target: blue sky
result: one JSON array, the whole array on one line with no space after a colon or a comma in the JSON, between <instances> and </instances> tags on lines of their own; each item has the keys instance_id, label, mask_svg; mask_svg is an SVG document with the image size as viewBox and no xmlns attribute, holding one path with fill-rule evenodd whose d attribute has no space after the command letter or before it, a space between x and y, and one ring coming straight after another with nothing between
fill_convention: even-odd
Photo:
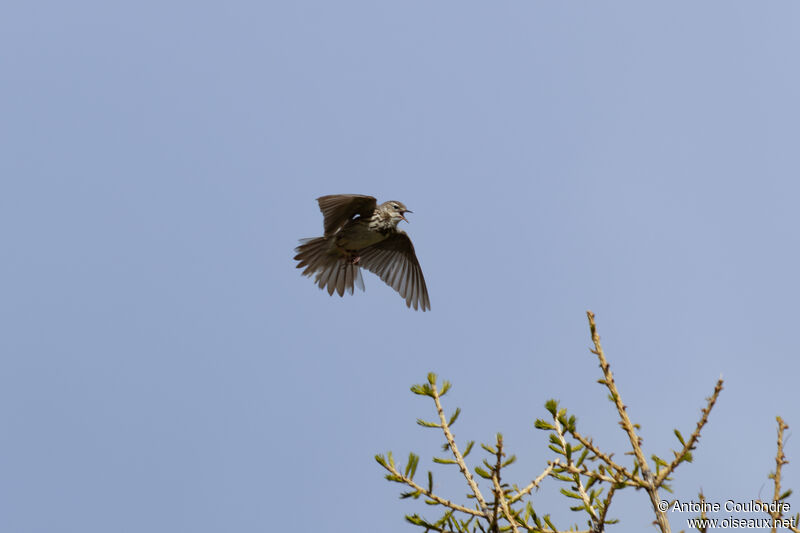
<instances>
[{"instance_id":1,"label":"blue sky","mask_svg":"<svg viewBox=\"0 0 800 533\"><path fill-rule=\"evenodd\" d=\"M677 470L674 497L747 500L772 493L765 476L774 467L775 415L798 426L796 308L800 259L797 242L800 9L794 2L551 3L537 2L138 2L19 2L4 8L0 24L2 227L0 373L0 531L19 532L413 531L401 516L430 510L399 499L372 457L376 452L421 453L425 470L442 439L413 421L434 414L431 406L407 390L432 370L455 384L446 405L462 407L456 438L489 442L498 430L520 459L507 480L525 484L549 461L545 434L532 428L548 398L557 398L579 418L579 429L621 459L627 449L589 347L585 310L592 309L630 416L641 425L646 452L669 457L675 426L688 435L720 374L727 382L692 463ZM402 201L414 212L405 228L413 239L430 293L432 312L417 314L375 276L365 274L366 293L332 299L296 271L292 258L297 239L322 233L316 196L353 192ZM621 493L611 513L624 521L615 531L643 530L652 520L645 493ZM565 528L577 519L550 481L533 502ZM437 468L440 490L455 500L465 491L455 472ZM799 488L797 443L788 440L785 486Z\"/></svg>"}]
</instances>

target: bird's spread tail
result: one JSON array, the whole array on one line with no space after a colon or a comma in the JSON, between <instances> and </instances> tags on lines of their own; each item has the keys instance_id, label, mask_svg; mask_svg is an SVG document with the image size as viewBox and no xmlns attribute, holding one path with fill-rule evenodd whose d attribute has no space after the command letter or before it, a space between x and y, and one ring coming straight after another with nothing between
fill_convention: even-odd
<instances>
[{"instance_id":1,"label":"bird's spread tail","mask_svg":"<svg viewBox=\"0 0 800 533\"><path fill-rule=\"evenodd\" d=\"M293 258L298 261L297 268L305 268L302 274L309 277L316 274L315 281L321 290L326 288L331 296L335 290L342 297L346 289L352 295L356 284L363 291L364 285L359 266L353 263L336 251L331 249L331 243L324 237L301 240L301 244L295 250L298 254Z\"/></svg>"}]
</instances>

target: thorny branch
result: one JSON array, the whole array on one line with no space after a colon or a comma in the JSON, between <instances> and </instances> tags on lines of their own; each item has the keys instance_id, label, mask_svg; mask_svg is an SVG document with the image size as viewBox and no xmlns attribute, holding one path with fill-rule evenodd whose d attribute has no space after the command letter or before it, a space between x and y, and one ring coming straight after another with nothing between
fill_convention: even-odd
<instances>
[{"instance_id":1,"label":"thorny branch","mask_svg":"<svg viewBox=\"0 0 800 533\"><path fill-rule=\"evenodd\" d=\"M575 484L585 508L591 519L593 526L596 531L599 525L598 521L598 517L581 480L580 473L572 471ZM572 459L571 454L567 453L568 449L568 445L565 438L563 429L559 421L557 413L554 413L553 418L556 433L561 443L562 449L564 450L567 461L567 468L571 468L577 470Z\"/></svg>"},{"instance_id":2,"label":"thorny branch","mask_svg":"<svg viewBox=\"0 0 800 533\"><path fill-rule=\"evenodd\" d=\"M627 487L642 488L647 492L661 533L669 533L671 529L664 512L659 510L660 497L658 491L680 463L690 459L686 456L696 448L703 430L723 388L723 379L718 380L691 435L686 441L676 432L683 445L669 465L655 457L656 463L665 468L653 474L645 457L641 440L622 400L600 342L593 312L587 311L593 346L591 352L597 356L603 377L600 381L609 391L620 420L620 425L627 434L636 461L632 471L614 461L613 455L600 450L593 441L576 430L573 417L568 420L547 406L553 415L553 426L537 419L537 428L554 431L553 449L557 451L559 442L566 462L559 458L549 461L543 472L522 489L501 482L501 470L514 460L503 461L504 454L502 436L498 434L496 450L482 446L495 456L494 465L484 461L489 473L476 466L475 472L491 482L494 501L487 503L455 440L450 427L459 410L448 422L440 399L450 386L446 381L440 392L434 374L429 375L428 384L411 387L413 392L433 397L440 423L417 421L423 426L441 428L454 460L435 459L436 461L457 464L466 481L477 508L466 507L433 493L433 479L429 473L428 489L413 481L417 458L414 454L404 474L395 465L390 454L388 462L383 456L375 456L379 463L391 473L387 478L413 488L414 493L405 493L402 497L425 495L429 505L440 505L448 509L439 521L430 524L416 515L405 517L411 522L431 530L446 532L455 529L460 532L493 531L526 531L541 533L560 533L545 514L542 521L528 501L524 516L517 505L548 477L574 484L575 493L569 496L581 500L582 506L573 509L585 509L591 520L592 532L604 531L606 524L617 522L606 517L615 492ZM788 492L781 494L781 468L788 462L783 454L784 432L789 427L778 417L778 449L775 473L770 476L774 481L775 500L788 497ZM577 463L571 455L567 435L575 439L585 449ZM601 501L596 491L588 491L594 482L609 484L605 496ZM592 470L582 463L590 453L590 461L602 461ZM452 515L456 511L470 518L461 522ZM779 511L770 513L773 518L783 517ZM466 454L473 445L470 441Z\"/></svg>"},{"instance_id":3,"label":"thorny branch","mask_svg":"<svg viewBox=\"0 0 800 533\"><path fill-rule=\"evenodd\" d=\"M433 396L443 432L447 440L450 449L460 469L472 491L485 517L490 516L486 502L478 487L478 486L466 465L462 455L459 451L454 438L450 429L442 407L438 390L434 381L431 385Z\"/></svg>"},{"instance_id":4,"label":"thorny branch","mask_svg":"<svg viewBox=\"0 0 800 533\"><path fill-rule=\"evenodd\" d=\"M699 440L701 431L707 422L711 411L714 406L723 387L723 381L721 377L717 382L712 396L707 399L707 405L701 412L701 417L697 424L695 429L681 451L676 454L674 459L665 469L660 472L655 481L655 486L659 487L678 465L686 455L686 454L695 449L697 441Z\"/></svg>"},{"instance_id":5,"label":"thorny branch","mask_svg":"<svg viewBox=\"0 0 800 533\"><path fill-rule=\"evenodd\" d=\"M777 502L787 498L791 490L784 494L781 489L782 467L789 463L784 454L784 433L789 427L779 415L776 419L778 424L777 437L777 450L775 459L776 467L775 472L770 474L769 478L773 479L773 502ZM782 520L784 516L781 508L779 507L772 511L767 511L772 519L773 523L771 531L775 533L777 529L776 526L776 521ZM797 526L797 520L794 526L789 526L790 530L796 533L800 532ZM764 503L759 500L760 503Z\"/></svg>"},{"instance_id":6,"label":"thorny branch","mask_svg":"<svg viewBox=\"0 0 800 533\"><path fill-rule=\"evenodd\" d=\"M662 533L670 533L671 529L665 513L659 509L660 499L655 481L642 451L640 440L627 413L626 408L617 389L609 364L605 357L596 328L595 317L591 311L587 311L587 316L589 321L592 340L594 345L592 352L598 357L600 367L604 375L603 382L609 390L621 420L621 425L628 435L637 462L641 470L646 490L650 499L657 521Z\"/></svg>"}]
</instances>

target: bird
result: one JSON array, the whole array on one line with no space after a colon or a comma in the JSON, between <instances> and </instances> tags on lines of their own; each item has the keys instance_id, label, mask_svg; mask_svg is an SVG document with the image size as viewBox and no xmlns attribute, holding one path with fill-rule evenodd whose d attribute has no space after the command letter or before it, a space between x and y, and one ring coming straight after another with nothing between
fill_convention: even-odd
<instances>
[{"instance_id":1,"label":"bird","mask_svg":"<svg viewBox=\"0 0 800 533\"><path fill-rule=\"evenodd\" d=\"M371 271L399 293L405 299L407 307L425 311L430 309L430 302L424 277L411 240L405 232L398 229L399 221L407 221L405 213L413 213L400 201L388 201L378 205L375 197L351 194L322 195L317 200L323 219L324 236L315 238L301 239L294 258L298 261L297 268L305 268L301 274L308 277L314 276L315 283L331 295L336 291L341 298L346 291L353 295L355 285L365 291L361 268Z\"/></svg>"}]
</instances>

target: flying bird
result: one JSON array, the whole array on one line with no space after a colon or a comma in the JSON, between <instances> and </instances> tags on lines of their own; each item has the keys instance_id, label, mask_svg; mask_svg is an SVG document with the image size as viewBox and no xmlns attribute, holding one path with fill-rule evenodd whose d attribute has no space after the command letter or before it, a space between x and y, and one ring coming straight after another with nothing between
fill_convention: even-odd
<instances>
[{"instance_id":1,"label":"flying bird","mask_svg":"<svg viewBox=\"0 0 800 533\"><path fill-rule=\"evenodd\" d=\"M297 268L305 268L302 274L309 277L315 274L315 281L321 290L326 288L331 296L335 291L342 297L346 291L353 295L355 284L364 291L364 285L360 270L364 268L376 274L404 298L407 306L424 311L431 308L424 278L410 238L405 232L396 228L401 220L408 222L404 215L412 212L400 201L389 201L378 205L375 197L360 195L327 195L316 199L324 218L324 236L302 240L296 251Z\"/></svg>"}]
</instances>

